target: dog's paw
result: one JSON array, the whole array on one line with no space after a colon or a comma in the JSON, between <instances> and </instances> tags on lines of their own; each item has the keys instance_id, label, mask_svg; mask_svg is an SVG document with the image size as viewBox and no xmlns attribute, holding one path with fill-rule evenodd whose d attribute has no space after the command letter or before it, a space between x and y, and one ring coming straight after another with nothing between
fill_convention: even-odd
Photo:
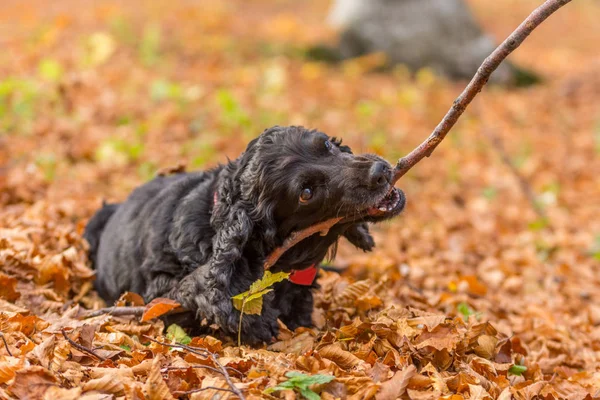
<instances>
[{"instance_id":1,"label":"dog's paw","mask_svg":"<svg viewBox=\"0 0 600 400\"><path fill-rule=\"evenodd\" d=\"M366 252L372 251L375 246L374 238L370 235L368 225L365 223L358 223L353 225L352 225L344 232L344 236L355 246L360 249Z\"/></svg>"},{"instance_id":2,"label":"dog's paw","mask_svg":"<svg viewBox=\"0 0 600 400\"><path fill-rule=\"evenodd\" d=\"M262 315L248 315L244 314L242 320L242 325L241 340L243 343L255 346L265 343L271 343L273 339L277 337L279 333L279 328L276 315L272 310L267 310L263 309ZM240 313L236 310L230 314L225 328L223 327L232 337L236 337L239 329Z\"/></svg>"}]
</instances>

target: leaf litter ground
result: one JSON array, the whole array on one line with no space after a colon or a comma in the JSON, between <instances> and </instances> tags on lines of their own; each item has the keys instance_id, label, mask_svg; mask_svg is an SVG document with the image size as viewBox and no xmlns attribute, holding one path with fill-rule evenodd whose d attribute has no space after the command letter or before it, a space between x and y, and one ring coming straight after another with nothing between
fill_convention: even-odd
<instances>
[{"instance_id":1,"label":"leaf litter ground","mask_svg":"<svg viewBox=\"0 0 600 400\"><path fill-rule=\"evenodd\" d=\"M574 1L541 26L515 55L515 61L543 73L545 84L520 91L487 87L430 160L425 160L398 183L408 195L408 207L401 217L376 229L377 251L364 255L342 243L334 266L346 268L341 275L325 271L319 279L313 329L283 330L277 341L262 349L240 347L218 335L191 338L174 326L167 330L160 321L103 315L83 320L84 310L106 307L94 292L81 229L103 199L118 200L159 170L185 163L191 168L204 168L240 154L248 140L272 124L303 124L344 138L355 150L375 152L393 161L421 142L441 118L463 85L449 83L422 69L413 78L402 67L385 74L369 72L381 62L376 55L334 66L302 59L302 47L335 37L322 26L328 5L321 2L155 2L143 9L128 3L64 1L50 7L40 0L25 3L9 0L3 4L0 75L0 398L105 399L235 398L219 366L226 368L231 382L249 398L300 397L301 387L326 399L423 399L594 398L600 395L600 65L597 56L597 3L589 0ZM517 2L470 1L483 25L501 40L539 3L532 0ZM487 139L484 131L498 135L520 171L528 180L549 220L539 220L516 180ZM141 305L132 294L121 303ZM161 345L178 341L179 347Z\"/></svg>"}]
</instances>

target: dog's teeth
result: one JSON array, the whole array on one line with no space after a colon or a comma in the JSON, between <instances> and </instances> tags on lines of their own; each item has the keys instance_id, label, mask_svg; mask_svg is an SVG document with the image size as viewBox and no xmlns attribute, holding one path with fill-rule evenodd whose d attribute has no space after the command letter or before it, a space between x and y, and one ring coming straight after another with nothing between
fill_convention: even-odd
<instances>
[{"instance_id":1,"label":"dog's teeth","mask_svg":"<svg viewBox=\"0 0 600 400\"><path fill-rule=\"evenodd\" d=\"M385 206L381 206L383 207L379 207L379 210L383 212L386 212L387 210Z\"/></svg>"}]
</instances>

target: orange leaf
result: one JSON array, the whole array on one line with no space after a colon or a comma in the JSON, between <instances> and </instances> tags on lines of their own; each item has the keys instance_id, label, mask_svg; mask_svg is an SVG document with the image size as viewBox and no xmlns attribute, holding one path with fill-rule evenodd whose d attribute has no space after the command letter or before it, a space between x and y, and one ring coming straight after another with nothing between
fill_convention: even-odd
<instances>
[{"instance_id":1,"label":"orange leaf","mask_svg":"<svg viewBox=\"0 0 600 400\"><path fill-rule=\"evenodd\" d=\"M117 305L122 306L128 305L128 304L132 306L143 306L145 303L143 299L139 294L132 292L126 292L122 294L117 302Z\"/></svg>"},{"instance_id":2,"label":"orange leaf","mask_svg":"<svg viewBox=\"0 0 600 400\"><path fill-rule=\"evenodd\" d=\"M0 297L12 302L16 301L20 297L20 293L16 289L17 279L14 278L3 273L0 273Z\"/></svg>"},{"instance_id":3,"label":"orange leaf","mask_svg":"<svg viewBox=\"0 0 600 400\"><path fill-rule=\"evenodd\" d=\"M389 400L395 399L401 396L405 393L407 387L410 379L415 375L417 371L415 365L410 365L400 371L396 372L392 378L382 384L380 392L376 395L376 400Z\"/></svg>"},{"instance_id":4,"label":"orange leaf","mask_svg":"<svg viewBox=\"0 0 600 400\"><path fill-rule=\"evenodd\" d=\"M179 303L171 299L165 298L156 298L146 305L141 321L145 322L150 320L161 316L178 307L180 307Z\"/></svg>"}]
</instances>

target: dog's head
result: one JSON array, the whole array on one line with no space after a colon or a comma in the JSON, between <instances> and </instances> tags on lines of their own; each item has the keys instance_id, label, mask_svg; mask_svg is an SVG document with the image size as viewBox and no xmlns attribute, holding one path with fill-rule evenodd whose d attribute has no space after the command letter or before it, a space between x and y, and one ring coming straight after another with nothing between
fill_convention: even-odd
<instances>
[{"instance_id":1,"label":"dog's head","mask_svg":"<svg viewBox=\"0 0 600 400\"><path fill-rule=\"evenodd\" d=\"M405 197L402 191L392 185L392 166L382 158L372 154L356 155L338 139L330 137L324 133L299 127L274 127L267 130L247 146L247 151L240 159L240 183L241 197L254 207L253 213L257 216L270 216L277 227L277 234L284 237L293 231L304 228L333 217L362 217L358 220L376 222L391 218L401 212L405 204Z\"/></svg>"}]
</instances>

